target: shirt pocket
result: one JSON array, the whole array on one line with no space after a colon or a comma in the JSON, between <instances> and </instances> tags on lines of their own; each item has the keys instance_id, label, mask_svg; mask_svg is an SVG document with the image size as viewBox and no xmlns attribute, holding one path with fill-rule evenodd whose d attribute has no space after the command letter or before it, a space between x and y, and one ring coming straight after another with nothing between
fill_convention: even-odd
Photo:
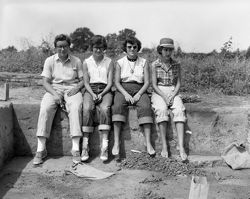
<instances>
[{"instance_id":1,"label":"shirt pocket","mask_svg":"<svg viewBox=\"0 0 250 199\"><path fill-rule=\"evenodd\" d=\"M64 73L67 80L73 80L78 78L78 75L77 70L78 72L77 68L72 67L71 69L70 67L68 68L64 71L66 73Z\"/></svg>"}]
</instances>

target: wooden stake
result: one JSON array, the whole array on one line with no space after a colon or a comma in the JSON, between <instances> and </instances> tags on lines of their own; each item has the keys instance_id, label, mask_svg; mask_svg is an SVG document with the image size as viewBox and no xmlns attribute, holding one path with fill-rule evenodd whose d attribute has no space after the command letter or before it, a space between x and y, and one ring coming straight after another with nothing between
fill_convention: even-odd
<instances>
[{"instance_id":1,"label":"wooden stake","mask_svg":"<svg viewBox=\"0 0 250 199\"><path fill-rule=\"evenodd\" d=\"M6 101L9 100L9 84L7 81L4 85L4 99L2 99Z\"/></svg>"}]
</instances>

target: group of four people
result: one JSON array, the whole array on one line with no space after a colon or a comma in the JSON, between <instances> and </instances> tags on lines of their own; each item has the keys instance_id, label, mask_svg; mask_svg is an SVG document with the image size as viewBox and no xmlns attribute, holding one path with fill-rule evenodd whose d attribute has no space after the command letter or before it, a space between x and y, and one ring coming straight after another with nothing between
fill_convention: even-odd
<instances>
[{"instance_id":1,"label":"group of four people","mask_svg":"<svg viewBox=\"0 0 250 199\"><path fill-rule=\"evenodd\" d=\"M171 110L178 134L180 156L182 160L188 159L184 147L184 124L186 120L185 112L185 108L179 95L180 83L180 64L171 57L174 49L174 43L172 39L168 38L161 39L157 49L160 58L153 62L150 70L147 60L137 55L141 48L141 43L136 37L128 37L123 44L123 49L126 55L114 61L105 55L107 44L105 38L100 35L96 35L91 38L90 47L92 55L83 61L69 53L71 42L68 36L62 34L55 37L54 45L57 53L47 58L45 62L42 74L44 87L47 91L42 100L39 115L37 131L37 137L38 141L36 154L33 161L34 164L41 164L47 155L46 146L46 139L49 137L54 116L56 112L58 105L65 106L69 118L70 128L70 135L72 139L72 154L74 163L85 161L89 158L89 135L94 132L95 115L97 109L99 122L98 130L102 132L102 145L100 158L105 162L108 158L108 140L111 124L113 124L114 136L114 144L112 150L113 155L119 155L119 150L120 136L122 124L126 122L127 113L128 106L132 105L136 106L139 124L143 129L146 141L147 153L152 156L155 156L155 151L151 144L150 138L153 121L152 107L155 114L155 119L158 125L162 141L162 147L161 156L168 158L168 152L166 138L166 128ZM150 71L152 71L152 86L154 90L150 101L147 91L150 81ZM114 75L114 82L116 89L114 96L111 90ZM80 138L83 137L82 144L82 150L80 153ZM84 86L85 88L83 94L81 91Z\"/></svg>"}]
</instances>

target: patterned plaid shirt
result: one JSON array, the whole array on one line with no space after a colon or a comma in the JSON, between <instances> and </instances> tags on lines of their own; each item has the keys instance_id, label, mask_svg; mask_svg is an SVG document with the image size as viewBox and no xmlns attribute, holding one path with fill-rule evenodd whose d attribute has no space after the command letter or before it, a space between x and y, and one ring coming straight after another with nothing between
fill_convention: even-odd
<instances>
[{"instance_id":1,"label":"patterned plaid shirt","mask_svg":"<svg viewBox=\"0 0 250 199\"><path fill-rule=\"evenodd\" d=\"M177 62L171 59L171 60L170 64L166 64L164 63L159 59L158 59L152 63L152 67L155 67L156 69L157 84L159 85L166 86L175 86L177 82L179 70L180 70L180 64Z\"/></svg>"}]
</instances>

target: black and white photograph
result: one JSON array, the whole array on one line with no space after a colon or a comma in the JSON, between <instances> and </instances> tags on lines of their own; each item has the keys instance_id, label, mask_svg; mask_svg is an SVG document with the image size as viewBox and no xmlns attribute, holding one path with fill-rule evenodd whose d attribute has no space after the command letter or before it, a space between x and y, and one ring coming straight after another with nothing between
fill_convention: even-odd
<instances>
[{"instance_id":1,"label":"black and white photograph","mask_svg":"<svg viewBox=\"0 0 250 199\"><path fill-rule=\"evenodd\" d=\"M250 1L246 0L0 0L0 199L250 199L250 10Z\"/></svg>"}]
</instances>

